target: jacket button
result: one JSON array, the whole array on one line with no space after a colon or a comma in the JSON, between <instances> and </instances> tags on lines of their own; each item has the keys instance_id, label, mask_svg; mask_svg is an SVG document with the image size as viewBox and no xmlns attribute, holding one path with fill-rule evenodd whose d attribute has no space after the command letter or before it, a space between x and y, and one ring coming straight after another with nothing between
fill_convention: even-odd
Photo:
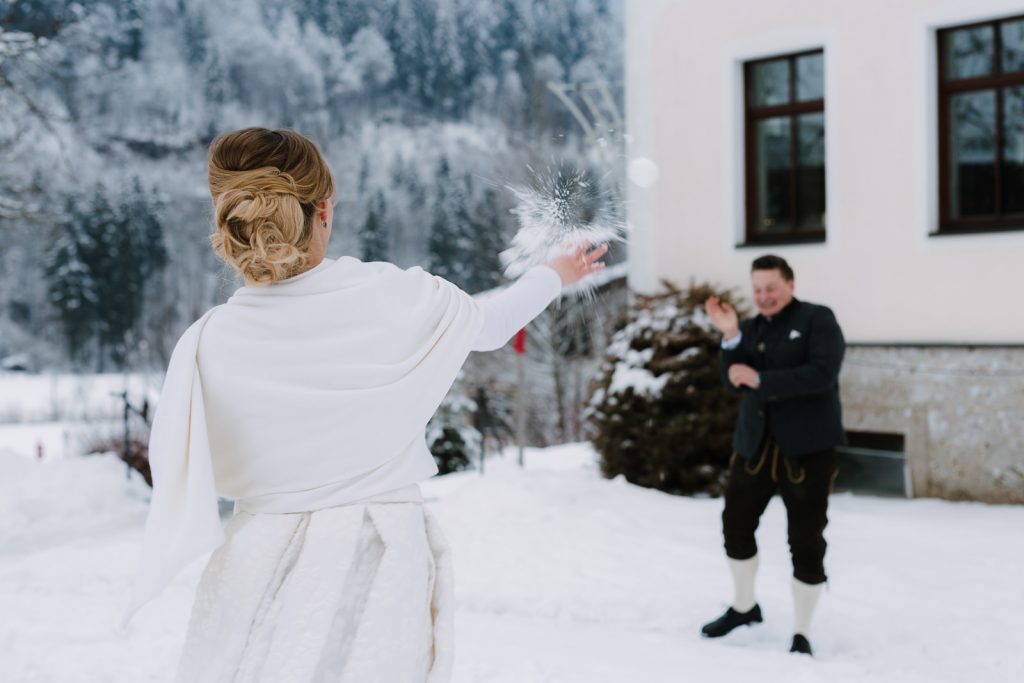
<instances>
[{"instance_id":1,"label":"jacket button","mask_svg":"<svg viewBox=\"0 0 1024 683\"><path fill-rule=\"evenodd\" d=\"M763 418L764 416L764 412L763 410L759 410L758 412L758 416Z\"/></svg>"}]
</instances>

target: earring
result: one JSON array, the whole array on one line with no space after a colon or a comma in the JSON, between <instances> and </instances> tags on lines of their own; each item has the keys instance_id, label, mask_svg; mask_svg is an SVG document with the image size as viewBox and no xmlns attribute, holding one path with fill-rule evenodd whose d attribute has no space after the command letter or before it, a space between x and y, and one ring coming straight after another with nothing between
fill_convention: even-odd
<instances>
[{"instance_id":1,"label":"earring","mask_svg":"<svg viewBox=\"0 0 1024 683\"><path fill-rule=\"evenodd\" d=\"M322 221L322 225L323 229L326 229L327 227L327 223L324 219L324 221Z\"/></svg>"}]
</instances>

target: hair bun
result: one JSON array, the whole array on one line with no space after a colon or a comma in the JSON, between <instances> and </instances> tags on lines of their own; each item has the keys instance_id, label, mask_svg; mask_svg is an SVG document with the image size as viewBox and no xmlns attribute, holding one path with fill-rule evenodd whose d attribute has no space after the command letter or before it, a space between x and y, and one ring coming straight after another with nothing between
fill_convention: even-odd
<instances>
[{"instance_id":1,"label":"hair bun","mask_svg":"<svg viewBox=\"0 0 1024 683\"><path fill-rule=\"evenodd\" d=\"M306 222L302 207L294 194L240 189L228 190L219 196L215 205L215 219L218 230L211 238L215 250L238 269L246 279L254 283L267 284L283 279L300 270L307 263L306 254L298 248L303 241Z\"/></svg>"},{"instance_id":2,"label":"hair bun","mask_svg":"<svg viewBox=\"0 0 1024 683\"><path fill-rule=\"evenodd\" d=\"M292 131L253 128L237 131L220 136L211 144L209 162L209 182L214 205L215 232L210 239L215 252L253 284L270 284L302 272L308 262L316 202L332 196L334 191L333 179L321 155L311 141Z\"/></svg>"}]
</instances>

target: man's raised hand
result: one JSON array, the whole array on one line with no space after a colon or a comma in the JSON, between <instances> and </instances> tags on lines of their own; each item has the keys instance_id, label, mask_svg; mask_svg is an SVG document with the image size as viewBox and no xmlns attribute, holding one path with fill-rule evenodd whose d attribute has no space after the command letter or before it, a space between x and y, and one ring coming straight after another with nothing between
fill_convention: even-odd
<instances>
[{"instance_id":1,"label":"man's raised hand","mask_svg":"<svg viewBox=\"0 0 1024 683\"><path fill-rule=\"evenodd\" d=\"M705 310L710 319L711 323L721 332L726 340L736 337L739 332L739 323L737 313L729 303L721 301L719 297L713 295L705 303Z\"/></svg>"}]
</instances>

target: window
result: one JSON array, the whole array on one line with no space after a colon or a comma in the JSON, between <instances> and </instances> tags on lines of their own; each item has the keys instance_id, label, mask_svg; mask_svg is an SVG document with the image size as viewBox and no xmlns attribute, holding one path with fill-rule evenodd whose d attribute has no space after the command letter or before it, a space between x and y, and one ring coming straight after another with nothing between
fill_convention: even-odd
<instances>
[{"instance_id":1,"label":"window","mask_svg":"<svg viewBox=\"0 0 1024 683\"><path fill-rule=\"evenodd\" d=\"M938 34L939 64L939 121L940 191L939 234L1016 229L1024 229L1024 16L941 30Z\"/></svg>"},{"instance_id":2,"label":"window","mask_svg":"<svg viewBox=\"0 0 1024 683\"><path fill-rule=\"evenodd\" d=\"M905 439L903 434L847 431L848 445L836 447L838 469L834 485L836 491L855 491L912 497L912 482L905 454Z\"/></svg>"},{"instance_id":3,"label":"window","mask_svg":"<svg viewBox=\"0 0 1024 683\"><path fill-rule=\"evenodd\" d=\"M746 239L747 244L764 244L825 241L825 179L824 54L817 50L745 63Z\"/></svg>"}]
</instances>

